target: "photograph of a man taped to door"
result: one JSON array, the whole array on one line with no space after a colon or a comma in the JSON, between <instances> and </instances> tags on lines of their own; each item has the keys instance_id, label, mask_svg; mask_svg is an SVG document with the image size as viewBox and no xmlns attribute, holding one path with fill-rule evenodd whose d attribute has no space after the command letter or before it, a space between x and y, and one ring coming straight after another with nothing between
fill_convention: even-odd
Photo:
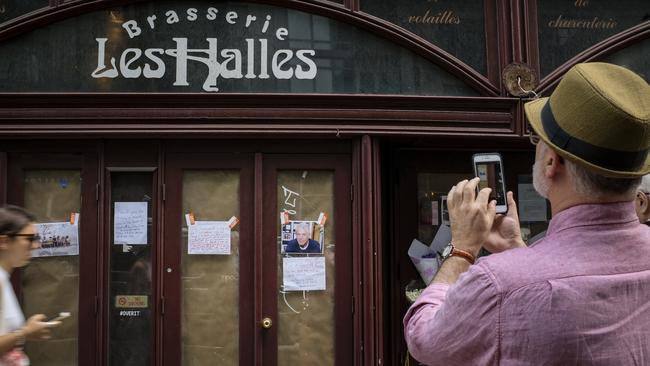
<instances>
[{"instance_id":1,"label":"photograph of a man taped to door","mask_svg":"<svg viewBox=\"0 0 650 366\"><path fill-rule=\"evenodd\" d=\"M282 253L301 254L323 254L322 245L320 244L324 242L324 230L323 226L319 225L314 221L291 221L282 225Z\"/></svg>"}]
</instances>

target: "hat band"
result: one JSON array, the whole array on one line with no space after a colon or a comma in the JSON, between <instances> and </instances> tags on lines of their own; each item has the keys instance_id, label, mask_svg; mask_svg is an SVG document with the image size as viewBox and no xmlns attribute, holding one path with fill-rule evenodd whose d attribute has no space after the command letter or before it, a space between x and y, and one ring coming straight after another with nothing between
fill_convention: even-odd
<instances>
[{"instance_id":1,"label":"hat band","mask_svg":"<svg viewBox=\"0 0 650 366\"><path fill-rule=\"evenodd\" d=\"M645 162L649 149L645 149L637 152L631 152L614 150L597 146L584 141L570 135L559 126L553 114L549 103L547 102L543 108L541 114L543 127L550 141L559 148L576 156L588 162L606 169L621 171L636 171L640 169Z\"/></svg>"}]
</instances>

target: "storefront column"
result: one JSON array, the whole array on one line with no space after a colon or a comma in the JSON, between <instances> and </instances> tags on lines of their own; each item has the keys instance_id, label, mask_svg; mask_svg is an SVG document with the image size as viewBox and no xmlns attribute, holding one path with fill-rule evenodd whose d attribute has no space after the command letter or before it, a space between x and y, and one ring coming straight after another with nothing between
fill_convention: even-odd
<instances>
[{"instance_id":1,"label":"storefront column","mask_svg":"<svg viewBox=\"0 0 650 366\"><path fill-rule=\"evenodd\" d=\"M383 312L382 301L382 244L381 219L382 215L381 200L381 185L380 156L379 141L367 135L363 135L355 146L354 167L354 195L359 198L355 200L355 210L360 215L352 220L360 225L355 230L355 237L357 244L354 249L355 263L356 267L360 269L360 278L354 283L358 283L358 293L360 297L357 307L362 313L357 318L361 325L361 348L359 364L366 365L378 365L383 364L383 343L382 339L383 329L382 316Z\"/></svg>"}]
</instances>

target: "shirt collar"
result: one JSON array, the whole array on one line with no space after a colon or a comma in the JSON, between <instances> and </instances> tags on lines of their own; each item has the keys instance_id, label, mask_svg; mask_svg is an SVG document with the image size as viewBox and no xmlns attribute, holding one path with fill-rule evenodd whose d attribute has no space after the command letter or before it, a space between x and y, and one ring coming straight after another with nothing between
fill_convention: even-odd
<instances>
[{"instance_id":1,"label":"shirt collar","mask_svg":"<svg viewBox=\"0 0 650 366\"><path fill-rule=\"evenodd\" d=\"M634 207L634 201L609 203L595 204L586 204L574 206L566 209L560 212L553 217L549 223L547 234L555 233L570 228L580 226L588 226L592 225L633 223L638 221Z\"/></svg>"},{"instance_id":2,"label":"shirt collar","mask_svg":"<svg viewBox=\"0 0 650 366\"><path fill-rule=\"evenodd\" d=\"M0 279L6 281L8 281L10 277L8 272L1 267L3 266L0 266Z\"/></svg>"}]
</instances>

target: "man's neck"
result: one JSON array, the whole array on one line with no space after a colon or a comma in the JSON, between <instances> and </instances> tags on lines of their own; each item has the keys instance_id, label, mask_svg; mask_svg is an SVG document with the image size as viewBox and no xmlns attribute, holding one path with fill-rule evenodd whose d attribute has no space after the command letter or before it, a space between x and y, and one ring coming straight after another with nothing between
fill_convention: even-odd
<instances>
[{"instance_id":1,"label":"man's neck","mask_svg":"<svg viewBox=\"0 0 650 366\"><path fill-rule=\"evenodd\" d=\"M563 187L566 189L554 189L549 192L549 200L551 204L552 215L554 216L558 213L571 207L587 204L600 204L631 201L635 199L633 194L607 194L585 195L575 191L571 183L571 187Z\"/></svg>"},{"instance_id":2,"label":"man's neck","mask_svg":"<svg viewBox=\"0 0 650 366\"><path fill-rule=\"evenodd\" d=\"M5 260L0 260L0 268L1 266L3 270L10 275L13 271L13 269L9 262Z\"/></svg>"}]
</instances>

